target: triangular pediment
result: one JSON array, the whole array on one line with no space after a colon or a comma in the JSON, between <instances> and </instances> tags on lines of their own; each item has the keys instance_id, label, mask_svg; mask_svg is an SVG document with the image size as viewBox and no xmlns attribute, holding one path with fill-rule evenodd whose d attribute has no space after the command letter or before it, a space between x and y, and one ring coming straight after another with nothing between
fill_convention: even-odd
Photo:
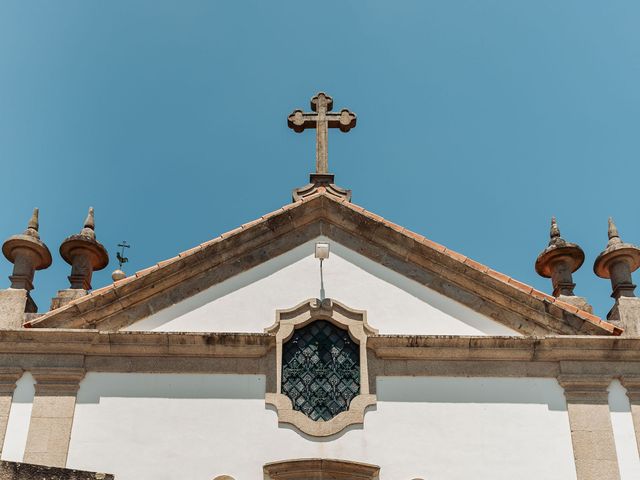
<instances>
[{"instance_id":1,"label":"triangular pediment","mask_svg":"<svg viewBox=\"0 0 640 480\"><path fill-rule=\"evenodd\" d=\"M369 323L382 334L407 335L520 335L520 333L466 306L369 259L322 235L285 253L136 322L124 329L139 331L240 332L262 332L273 323L276 311L293 306L308 298L330 297L357 309L366 311ZM322 280L319 269L319 262L314 256L314 247L317 242L328 243L331 251L330 258L324 262Z\"/></svg>"},{"instance_id":2,"label":"triangular pediment","mask_svg":"<svg viewBox=\"0 0 640 480\"><path fill-rule=\"evenodd\" d=\"M325 265L327 295L354 308L370 311L370 323L382 333L410 335L474 335L619 334L619 330L595 316L568 305L370 213L361 208L320 191L181 254L101 289L30 322L29 327L121 329L181 331L260 331L271 323L276 309L290 307L307 298L319 295L319 272L317 260L313 259L313 244L321 239L332 244L332 255Z\"/></svg>"}]
</instances>

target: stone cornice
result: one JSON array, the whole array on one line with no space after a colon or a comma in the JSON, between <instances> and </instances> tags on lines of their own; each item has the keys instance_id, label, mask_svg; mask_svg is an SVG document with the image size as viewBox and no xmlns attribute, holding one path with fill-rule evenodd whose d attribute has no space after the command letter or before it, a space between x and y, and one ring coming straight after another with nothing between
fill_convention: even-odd
<instances>
[{"instance_id":1,"label":"stone cornice","mask_svg":"<svg viewBox=\"0 0 640 480\"><path fill-rule=\"evenodd\" d=\"M640 361L640 338L625 338L585 336L523 337L500 337L490 336L476 337L454 336L411 336L377 335L369 338L368 347L373 350L378 358L399 360L486 360L521 361Z\"/></svg>"},{"instance_id":2,"label":"stone cornice","mask_svg":"<svg viewBox=\"0 0 640 480\"><path fill-rule=\"evenodd\" d=\"M257 358L262 357L275 346L275 338L271 335L259 333L222 333L124 332L110 333L87 330L34 329L32 330L12 330L0 331L0 354L15 353L96 355L111 356L194 356L236 358Z\"/></svg>"},{"instance_id":3,"label":"stone cornice","mask_svg":"<svg viewBox=\"0 0 640 480\"><path fill-rule=\"evenodd\" d=\"M54 354L100 356L181 357L261 358L276 347L275 335L267 333L207 333L139 332L129 331L110 333L91 330L37 329L0 330L0 354ZM367 348L378 358L385 360L481 360L542 362L577 361L640 362L640 337L555 336L551 337L439 336L373 335L368 337Z\"/></svg>"}]
</instances>

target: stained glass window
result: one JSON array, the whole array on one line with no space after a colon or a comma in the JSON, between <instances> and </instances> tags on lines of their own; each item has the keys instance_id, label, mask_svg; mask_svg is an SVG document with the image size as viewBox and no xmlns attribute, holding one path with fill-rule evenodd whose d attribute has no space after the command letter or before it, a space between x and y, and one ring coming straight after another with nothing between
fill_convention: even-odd
<instances>
[{"instance_id":1,"label":"stained glass window","mask_svg":"<svg viewBox=\"0 0 640 480\"><path fill-rule=\"evenodd\" d=\"M360 393L360 376L359 345L352 340L348 332L325 320L317 320L295 331L293 335L283 346L282 371L282 392L292 400L294 410L301 411L313 420L329 420L339 413L348 409L351 400Z\"/></svg>"}]
</instances>

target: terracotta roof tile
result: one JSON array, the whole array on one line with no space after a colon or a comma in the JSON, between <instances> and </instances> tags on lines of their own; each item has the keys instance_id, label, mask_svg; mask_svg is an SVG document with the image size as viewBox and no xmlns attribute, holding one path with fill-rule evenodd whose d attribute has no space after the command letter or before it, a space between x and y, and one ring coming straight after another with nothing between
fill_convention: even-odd
<instances>
[{"instance_id":1,"label":"terracotta roof tile","mask_svg":"<svg viewBox=\"0 0 640 480\"><path fill-rule=\"evenodd\" d=\"M489 269L489 267L485 265L475 261L467 257L464 261L465 264L483 273L486 273Z\"/></svg>"},{"instance_id":2,"label":"terracotta roof tile","mask_svg":"<svg viewBox=\"0 0 640 480\"><path fill-rule=\"evenodd\" d=\"M137 278L135 275L131 275L131 276L126 277L113 283L113 286L117 288L118 287L126 284L129 283Z\"/></svg>"},{"instance_id":3,"label":"terracotta roof tile","mask_svg":"<svg viewBox=\"0 0 640 480\"><path fill-rule=\"evenodd\" d=\"M530 294L534 297L544 301L546 301L550 303L554 303L556 298L552 296L541 291L534 289L533 288Z\"/></svg>"},{"instance_id":4,"label":"terracotta roof tile","mask_svg":"<svg viewBox=\"0 0 640 480\"><path fill-rule=\"evenodd\" d=\"M510 278L508 284L512 285L526 293L529 294L533 291L533 287L516 280L512 278Z\"/></svg>"},{"instance_id":5,"label":"terracotta roof tile","mask_svg":"<svg viewBox=\"0 0 640 480\"><path fill-rule=\"evenodd\" d=\"M223 238L220 234L220 236L214 238L210 240L204 242L199 245L202 249L206 248L223 240ZM180 258L180 255L176 256ZM172 257L175 258L177 257Z\"/></svg>"},{"instance_id":6,"label":"terracotta roof tile","mask_svg":"<svg viewBox=\"0 0 640 480\"><path fill-rule=\"evenodd\" d=\"M508 284L510 277L506 275L496 271L492 269L489 269L486 274L493 278Z\"/></svg>"},{"instance_id":7,"label":"terracotta roof tile","mask_svg":"<svg viewBox=\"0 0 640 480\"><path fill-rule=\"evenodd\" d=\"M153 266L147 268L136 272L135 275L135 276L139 278L140 277L145 276L149 274L158 269L158 267L157 265L153 265Z\"/></svg>"},{"instance_id":8,"label":"terracotta roof tile","mask_svg":"<svg viewBox=\"0 0 640 480\"><path fill-rule=\"evenodd\" d=\"M178 256L181 258L192 255L196 253L202 249L202 246L200 245L197 246L179 253Z\"/></svg>"},{"instance_id":9,"label":"terracotta roof tile","mask_svg":"<svg viewBox=\"0 0 640 480\"><path fill-rule=\"evenodd\" d=\"M467 257L459 253L452 250L446 249L445 248L444 254L453 259L460 262L460 263L464 263L467 258Z\"/></svg>"},{"instance_id":10,"label":"terracotta roof tile","mask_svg":"<svg viewBox=\"0 0 640 480\"><path fill-rule=\"evenodd\" d=\"M221 234L221 238L224 239L237 234L244 230L242 226L241 226Z\"/></svg>"},{"instance_id":11,"label":"terracotta roof tile","mask_svg":"<svg viewBox=\"0 0 640 480\"><path fill-rule=\"evenodd\" d=\"M246 223L242 225L242 228L245 229L250 228L255 225L260 223L264 220L261 218L259 218L252 221Z\"/></svg>"},{"instance_id":12,"label":"terracotta roof tile","mask_svg":"<svg viewBox=\"0 0 640 480\"><path fill-rule=\"evenodd\" d=\"M556 305L571 313L576 314L579 312L588 313L579 309L575 306L560 300L556 299L555 304ZM600 320L597 316L598 320Z\"/></svg>"},{"instance_id":13,"label":"terracotta roof tile","mask_svg":"<svg viewBox=\"0 0 640 480\"><path fill-rule=\"evenodd\" d=\"M163 266L168 265L180 260L180 259L179 255L167 259L159 262L156 265L160 268L165 267ZM205 244L200 244L200 246L203 246Z\"/></svg>"}]
</instances>

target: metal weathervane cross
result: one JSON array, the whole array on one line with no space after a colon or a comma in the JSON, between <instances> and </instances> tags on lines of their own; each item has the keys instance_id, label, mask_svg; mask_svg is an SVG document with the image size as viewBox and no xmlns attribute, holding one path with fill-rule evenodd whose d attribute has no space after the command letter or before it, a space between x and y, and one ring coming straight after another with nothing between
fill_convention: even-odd
<instances>
[{"instance_id":1,"label":"metal weathervane cross","mask_svg":"<svg viewBox=\"0 0 640 480\"><path fill-rule=\"evenodd\" d=\"M116 256L119 263L119 268L122 269L123 264L129 261L129 259L128 258L124 256L125 250L125 248L130 248L130 245L125 241L121 241L123 242L116 245L121 248L121 252L116 252Z\"/></svg>"},{"instance_id":2,"label":"metal weathervane cross","mask_svg":"<svg viewBox=\"0 0 640 480\"><path fill-rule=\"evenodd\" d=\"M314 113L308 113L298 109L293 111L288 117L288 126L298 133L302 132L306 129L312 128L316 128L316 174L328 174L328 128L338 128L343 132L347 132L356 126L357 118L355 114L347 109L343 109L339 112L331 112L333 105L333 99L321 91L311 99L311 108Z\"/></svg>"}]
</instances>

